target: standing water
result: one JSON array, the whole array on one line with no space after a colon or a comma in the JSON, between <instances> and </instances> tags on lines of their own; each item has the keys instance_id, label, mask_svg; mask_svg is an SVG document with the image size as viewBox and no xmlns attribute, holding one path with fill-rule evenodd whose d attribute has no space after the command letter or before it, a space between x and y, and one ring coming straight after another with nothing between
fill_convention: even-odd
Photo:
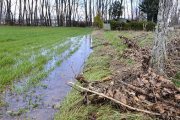
<instances>
[{"instance_id":1,"label":"standing water","mask_svg":"<svg viewBox=\"0 0 180 120\"><path fill-rule=\"evenodd\" d=\"M92 42L91 35L87 35L81 39L82 43L78 50L71 56L66 59L57 67L51 72L49 73L48 77L43 80L42 83L44 87L34 88L29 88L29 91L25 93L21 94L11 94L9 90L5 90L6 92L1 95L4 99L4 103L6 103L0 110L0 119L12 120L17 119L23 119L27 118L31 119L44 120L51 119L51 118L54 114L58 112L58 109L55 109L54 106L58 106L59 103L65 98L67 94L71 89L70 87L66 85L64 79L60 76L65 75L67 76L64 76L68 83L71 79L75 82L73 71L72 73L71 65L73 68L75 73L77 74L82 71L81 70L80 66L81 67L87 58L87 57L92 51L91 46Z\"/></svg>"}]
</instances>

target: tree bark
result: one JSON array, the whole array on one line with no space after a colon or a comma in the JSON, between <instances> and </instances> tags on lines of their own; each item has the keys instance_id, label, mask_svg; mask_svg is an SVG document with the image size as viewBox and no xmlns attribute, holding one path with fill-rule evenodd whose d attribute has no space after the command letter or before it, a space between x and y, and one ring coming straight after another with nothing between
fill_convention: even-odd
<instances>
[{"instance_id":1,"label":"tree bark","mask_svg":"<svg viewBox=\"0 0 180 120\"><path fill-rule=\"evenodd\" d=\"M129 13L128 4L127 0L126 0L127 10L128 20L130 20L129 17Z\"/></svg>"},{"instance_id":2,"label":"tree bark","mask_svg":"<svg viewBox=\"0 0 180 120\"><path fill-rule=\"evenodd\" d=\"M84 0L85 12L85 16L86 24L86 26L88 21L86 20L88 19L87 12L87 0Z\"/></svg>"},{"instance_id":3,"label":"tree bark","mask_svg":"<svg viewBox=\"0 0 180 120\"><path fill-rule=\"evenodd\" d=\"M6 17L7 21L6 21L9 26L11 22L11 0L7 1L9 0L6 0L7 4L6 2L7 6L7 16Z\"/></svg>"},{"instance_id":4,"label":"tree bark","mask_svg":"<svg viewBox=\"0 0 180 120\"><path fill-rule=\"evenodd\" d=\"M134 15L133 8L133 0L131 0L131 18L133 21L133 13Z\"/></svg>"},{"instance_id":5,"label":"tree bark","mask_svg":"<svg viewBox=\"0 0 180 120\"><path fill-rule=\"evenodd\" d=\"M49 25L52 26L51 15L50 5L50 1L48 0L48 13L49 21Z\"/></svg>"},{"instance_id":6,"label":"tree bark","mask_svg":"<svg viewBox=\"0 0 180 120\"><path fill-rule=\"evenodd\" d=\"M36 1L36 3L34 13L34 25L37 26L38 25L37 16L37 0Z\"/></svg>"},{"instance_id":7,"label":"tree bark","mask_svg":"<svg viewBox=\"0 0 180 120\"><path fill-rule=\"evenodd\" d=\"M41 7L41 26L43 26L44 22L44 0L42 0Z\"/></svg>"},{"instance_id":8,"label":"tree bark","mask_svg":"<svg viewBox=\"0 0 180 120\"><path fill-rule=\"evenodd\" d=\"M2 13L3 7L3 0L0 0L0 26L1 24Z\"/></svg>"},{"instance_id":9,"label":"tree bark","mask_svg":"<svg viewBox=\"0 0 180 120\"><path fill-rule=\"evenodd\" d=\"M92 17L91 4L91 0L90 1L89 5L89 9L90 21L90 26L92 26Z\"/></svg>"},{"instance_id":10,"label":"tree bark","mask_svg":"<svg viewBox=\"0 0 180 120\"><path fill-rule=\"evenodd\" d=\"M64 19L63 10L63 0L61 0L61 14L60 21L62 27L63 25L63 17Z\"/></svg>"},{"instance_id":11,"label":"tree bark","mask_svg":"<svg viewBox=\"0 0 180 120\"><path fill-rule=\"evenodd\" d=\"M71 9L72 9L71 5L70 0L68 0L69 4L69 15L68 19L69 21L69 27L71 27Z\"/></svg>"},{"instance_id":12,"label":"tree bark","mask_svg":"<svg viewBox=\"0 0 180 120\"><path fill-rule=\"evenodd\" d=\"M25 24L25 19L24 19L26 12L26 0L24 0L24 4L23 15L22 25L24 26Z\"/></svg>"},{"instance_id":13,"label":"tree bark","mask_svg":"<svg viewBox=\"0 0 180 120\"><path fill-rule=\"evenodd\" d=\"M35 25L34 24L33 17L33 12L34 0L32 0L31 3L31 13L30 11L31 17L31 26Z\"/></svg>"},{"instance_id":14,"label":"tree bark","mask_svg":"<svg viewBox=\"0 0 180 120\"><path fill-rule=\"evenodd\" d=\"M170 0L160 0L159 4L158 19L156 30L155 38L154 42L154 46L153 48L151 62L152 66L156 67L160 74L163 74L165 69L165 62L168 58L167 59L166 49L167 33L168 32L167 29L169 24L168 21L171 9L173 4L171 3L174 1Z\"/></svg>"},{"instance_id":15,"label":"tree bark","mask_svg":"<svg viewBox=\"0 0 180 120\"><path fill-rule=\"evenodd\" d=\"M67 17L66 10L66 2L68 1L64 0L64 14L65 26L66 26L67 22L67 18L66 15Z\"/></svg>"}]
</instances>

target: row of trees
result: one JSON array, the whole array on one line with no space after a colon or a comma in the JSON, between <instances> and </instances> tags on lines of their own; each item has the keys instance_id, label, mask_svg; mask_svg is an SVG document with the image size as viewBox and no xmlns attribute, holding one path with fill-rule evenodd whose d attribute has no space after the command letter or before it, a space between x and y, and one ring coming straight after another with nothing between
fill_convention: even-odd
<instances>
[{"instance_id":1,"label":"row of trees","mask_svg":"<svg viewBox=\"0 0 180 120\"><path fill-rule=\"evenodd\" d=\"M101 14L101 19L105 21L107 20L111 20L115 17L113 16L112 15L112 6L114 2L115 4L115 0L62 0L0 0L0 24L6 24L11 25L18 24L16 25L38 26L38 25L45 26L50 26L54 25L61 26L75 26L77 25L77 21L85 21L85 24L91 26L93 22L94 17L98 14ZM117 2L119 2L121 6L122 11L121 16L130 20L140 20L141 15L140 8L142 11L148 14L153 12L145 11L144 8L145 7L144 1L150 1L148 0L121 0ZM155 3L159 0L150 0L152 1L156 1Z\"/></svg>"}]
</instances>

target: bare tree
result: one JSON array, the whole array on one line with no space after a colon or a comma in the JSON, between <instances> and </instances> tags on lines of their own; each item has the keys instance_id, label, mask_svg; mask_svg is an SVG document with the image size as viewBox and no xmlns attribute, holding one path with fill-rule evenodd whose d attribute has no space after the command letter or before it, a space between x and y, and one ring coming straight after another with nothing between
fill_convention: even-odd
<instances>
[{"instance_id":1,"label":"bare tree","mask_svg":"<svg viewBox=\"0 0 180 120\"><path fill-rule=\"evenodd\" d=\"M131 0L131 18L133 21L133 13L134 15L133 8L133 0Z\"/></svg>"},{"instance_id":2,"label":"bare tree","mask_svg":"<svg viewBox=\"0 0 180 120\"><path fill-rule=\"evenodd\" d=\"M129 11L128 4L127 0L126 0L127 8L128 20L129 18Z\"/></svg>"},{"instance_id":3,"label":"bare tree","mask_svg":"<svg viewBox=\"0 0 180 120\"><path fill-rule=\"evenodd\" d=\"M34 16L34 25L37 26L38 25L37 18L37 2L39 1L36 0L35 3Z\"/></svg>"},{"instance_id":4,"label":"bare tree","mask_svg":"<svg viewBox=\"0 0 180 120\"><path fill-rule=\"evenodd\" d=\"M49 21L49 26L52 26L51 15L51 11L50 2L51 1L47 0L48 12L48 19L49 17L48 23Z\"/></svg>"},{"instance_id":5,"label":"bare tree","mask_svg":"<svg viewBox=\"0 0 180 120\"><path fill-rule=\"evenodd\" d=\"M87 0L84 0L85 13L85 14L86 26L88 21L87 8Z\"/></svg>"},{"instance_id":6,"label":"bare tree","mask_svg":"<svg viewBox=\"0 0 180 120\"><path fill-rule=\"evenodd\" d=\"M61 0L61 14L60 21L62 27L63 25L63 17L64 19L63 10L63 0Z\"/></svg>"},{"instance_id":7,"label":"bare tree","mask_svg":"<svg viewBox=\"0 0 180 120\"><path fill-rule=\"evenodd\" d=\"M33 10L34 0L32 0L31 3L30 13L31 25L32 27L34 25L33 16Z\"/></svg>"},{"instance_id":8,"label":"bare tree","mask_svg":"<svg viewBox=\"0 0 180 120\"><path fill-rule=\"evenodd\" d=\"M66 4L67 0L64 0L64 20L67 20L66 9ZM66 21L64 25L65 27L66 25Z\"/></svg>"},{"instance_id":9,"label":"bare tree","mask_svg":"<svg viewBox=\"0 0 180 120\"><path fill-rule=\"evenodd\" d=\"M9 26L11 23L11 0L6 0L7 11L6 14L6 22Z\"/></svg>"},{"instance_id":10,"label":"bare tree","mask_svg":"<svg viewBox=\"0 0 180 120\"><path fill-rule=\"evenodd\" d=\"M22 25L25 25L24 18L25 20L24 16L25 18L26 10L26 0L24 0L24 5L23 14L22 18L23 17L22 21Z\"/></svg>"},{"instance_id":11,"label":"bare tree","mask_svg":"<svg viewBox=\"0 0 180 120\"><path fill-rule=\"evenodd\" d=\"M59 18L59 7L58 3L59 5L58 0L54 1L56 2L56 9L57 21L59 27L60 25L60 24L59 21L60 23Z\"/></svg>"},{"instance_id":12,"label":"bare tree","mask_svg":"<svg viewBox=\"0 0 180 120\"><path fill-rule=\"evenodd\" d=\"M3 0L0 0L0 24L1 26L1 21L3 8Z\"/></svg>"},{"instance_id":13,"label":"bare tree","mask_svg":"<svg viewBox=\"0 0 180 120\"><path fill-rule=\"evenodd\" d=\"M68 18L69 22L69 26L71 27L71 12L72 8L70 0L68 0L69 8L69 14Z\"/></svg>"},{"instance_id":14,"label":"bare tree","mask_svg":"<svg viewBox=\"0 0 180 120\"><path fill-rule=\"evenodd\" d=\"M158 71L159 69L160 74L162 74L165 68L165 62L167 58L166 49L167 34L168 30L167 32L168 28L167 30L169 24L168 22L171 9L173 4L172 5L172 0L160 0L159 4L158 19L156 30L155 40L154 41L154 45L152 53L152 57L151 62L154 67L157 67Z\"/></svg>"},{"instance_id":15,"label":"bare tree","mask_svg":"<svg viewBox=\"0 0 180 120\"><path fill-rule=\"evenodd\" d=\"M91 0L89 2L89 10L90 20L90 24L89 24L91 27L92 23L92 15L91 4Z\"/></svg>"}]
</instances>

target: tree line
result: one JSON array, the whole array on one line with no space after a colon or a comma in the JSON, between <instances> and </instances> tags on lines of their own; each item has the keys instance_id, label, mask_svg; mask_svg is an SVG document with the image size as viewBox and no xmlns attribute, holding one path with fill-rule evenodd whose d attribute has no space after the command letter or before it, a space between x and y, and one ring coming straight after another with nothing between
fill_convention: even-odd
<instances>
[{"instance_id":1,"label":"tree line","mask_svg":"<svg viewBox=\"0 0 180 120\"><path fill-rule=\"evenodd\" d=\"M112 20L113 18L111 10L110 12L109 10L113 4L116 0L52 0L0 0L0 24L10 25L31 26L70 26L68 27L74 26L78 26L82 21L85 25L90 26L92 26L94 17L98 14L101 14L101 19L104 21ZM153 12L146 11L144 2L148 1L150 0L119 0L120 3L122 7L122 12L121 17L126 18L130 20L135 20L139 21L143 12L149 14ZM151 0L157 2L153 3L158 5L157 1L160 1L158 0ZM155 21L155 18L153 18L153 21ZM155 16L154 13L153 16ZM149 17L148 20L150 20Z\"/></svg>"}]
</instances>

